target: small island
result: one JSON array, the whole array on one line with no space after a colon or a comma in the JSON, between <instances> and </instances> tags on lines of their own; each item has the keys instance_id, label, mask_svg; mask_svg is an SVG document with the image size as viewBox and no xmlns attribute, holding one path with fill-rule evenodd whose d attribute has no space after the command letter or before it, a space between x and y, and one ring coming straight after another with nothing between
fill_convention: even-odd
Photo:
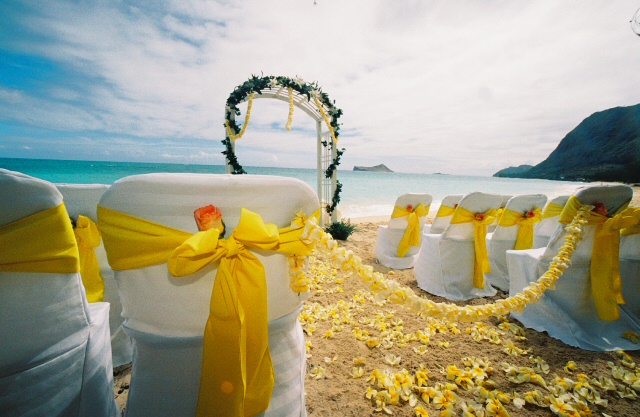
<instances>
[{"instance_id":1,"label":"small island","mask_svg":"<svg viewBox=\"0 0 640 417\"><path fill-rule=\"evenodd\" d=\"M378 172L384 172L391 173L395 172L391 170L388 167L383 164L381 164L374 166L370 167L362 166L354 166L353 171L359 171Z\"/></svg>"}]
</instances>

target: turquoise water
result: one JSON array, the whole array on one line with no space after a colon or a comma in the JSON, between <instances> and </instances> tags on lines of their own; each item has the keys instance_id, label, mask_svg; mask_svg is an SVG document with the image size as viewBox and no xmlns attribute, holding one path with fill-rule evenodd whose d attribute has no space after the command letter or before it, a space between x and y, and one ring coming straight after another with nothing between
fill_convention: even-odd
<instances>
[{"instance_id":1,"label":"turquoise water","mask_svg":"<svg viewBox=\"0 0 640 417\"><path fill-rule=\"evenodd\" d=\"M343 186L339 209L344 217L356 217L390 215L395 199L403 193L430 193L434 198L432 208L436 208L444 197L449 194L466 194L474 191L478 191L509 195L542 193L551 198L564 194L570 194L585 183L529 179L518 179L430 174L384 173L346 171L338 171L338 177ZM131 175L158 172L212 173L217 174L225 173L225 166L152 163L79 161L0 158L0 168L16 171L55 183L93 183L110 184L119 179ZM245 167L249 174L288 176L307 182L315 191L317 178L316 169Z\"/></svg>"}]
</instances>

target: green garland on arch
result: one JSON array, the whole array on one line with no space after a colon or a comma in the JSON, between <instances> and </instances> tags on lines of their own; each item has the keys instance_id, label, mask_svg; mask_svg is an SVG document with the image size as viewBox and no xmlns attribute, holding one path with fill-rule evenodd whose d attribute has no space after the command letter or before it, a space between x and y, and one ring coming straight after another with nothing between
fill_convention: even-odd
<instances>
[{"instance_id":1,"label":"green garland on arch","mask_svg":"<svg viewBox=\"0 0 640 417\"><path fill-rule=\"evenodd\" d=\"M284 88L289 88L301 95L306 96L308 101L317 100L322 104L329 122L329 128L336 140L321 141L323 146L331 150L336 144L339 134L340 126L337 119L343 114L342 110L335 106L335 101L332 102L327 94L323 92L316 82L307 83L300 78L293 79L285 76L267 76L261 77L253 75L248 80L235 88L226 101L225 116L225 138L222 142L226 149L222 152L228 160L232 170L232 174L246 174L245 170L238 161L229 136L226 129L227 124L234 135L240 134L241 128L230 115L241 116L238 105L246 101L251 93L262 94L262 90L268 90ZM340 159L345 149L336 149L336 156L324 172L325 178L330 178L340 163ZM332 214L340 200L342 185L338 182L330 205L326 206L328 214Z\"/></svg>"}]
</instances>

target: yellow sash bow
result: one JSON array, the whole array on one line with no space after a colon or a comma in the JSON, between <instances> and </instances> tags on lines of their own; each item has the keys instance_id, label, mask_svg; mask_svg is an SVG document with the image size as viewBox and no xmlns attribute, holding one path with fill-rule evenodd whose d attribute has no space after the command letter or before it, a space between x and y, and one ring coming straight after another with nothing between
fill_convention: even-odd
<instances>
[{"instance_id":1,"label":"yellow sash bow","mask_svg":"<svg viewBox=\"0 0 640 417\"><path fill-rule=\"evenodd\" d=\"M621 230L621 236L627 236L636 234L640 234L640 208L636 207L632 207L634 208L629 208L631 214L636 220L636 224L631 226L626 227Z\"/></svg>"},{"instance_id":2,"label":"yellow sash bow","mask_svg":"<svg viewBox=\"0 0 640 417\"><path fill-rule=\"evenodd\" d=\"M411 246L420 246L420 237L421 233L420 228L420 222L419 218L427 215L429 211L430 206L426 206L420 204L411 210L406 207L395 206L391 218L407 217L408 224L404 234L398 246L397 256L403 258L409 250Z\"/></svg>"},{"instance_id":3,"label":"yellow sash bow","mask_svg":"<svg viewBox=\"0 0 640 417\"><path fill-rule=\"evenodd\" d=\"M545 206L544 212L542 214L542 218L544 219L553 217L558 216L560 216L564 207L565 206L553 203L550 203Z\"/></svg>"},{"instance_id":4,"label":"yellow sash bow","mask_svg":"<svg viewBox=\"0 0 640 417\"><path fill-rule=\"evenodd\" d=\"M63 203L55 207L42 211L4 226L0 227L0 271L20 272L71 273L79 272L80 268L78 256L78 251L71 223Z\"/></svg>"},{"instance_id":5,"label":"yellow sash bow","mask_svg":"<svg viewBox=\"0 0 640 417\"><path fill-rule=\"evenodd\" d=\"M95 223L90 219L84 216L80 215L77 220L74 232L78 247L80 267L80 271L88 302L98 302L103 300L104 296L104 282L100 274L100 269L95 252L95 248L99 245L101 240L100 233Z\"/></svg>"},{"instance_id":6,"label":"yellow sash bow","mask_svg":"<svg viewBox=\"0 0 640 417\"><path fill-rule=\"evenodd\" d=\"M619 318L619 304L625 303L622 293L622 287L620 275L619 264L620 230L631 226L637 222L636 218L633 214L633 209L629 210L624 206L610 218L592 211L587 214L586 219L589 225L595 225L594 241L592 250L590 270L592 295L598 316L602 321L613 321ZM561 215L560 222L565 224L570 223L582 204L577 197L572 196L568 201Z\"/></svg>"},{"instance_id":7,"label":"yellow sash bow","mask_svg":"<svg viewBox=\"0 0 640 417\"><path fill-rule=\"evenodd\" d=\"M497 209L491 209L484 213L473 213L462 207L458 206L455 211L450 224L473 223L474 231L474 249L475 255L473 284L475 288L484 288L484 274L490 272L490 267L486 245L486 238L487 226L496 221Z\"/></svg>"},{"instance_id":8,"label":"yellow sash bow","mask_svg":"<svg viewBox=\"0 0 640 417\"><path fill-rule=\"evenodd\" d=\"M436 217L441 217L452 216L455 210L455 207L446 206L441 204L436 214Z\"/></svg>"},{"instance_id":9,"label":"yellow sash bow","mask_svg":"<svg viewBox=\"0 0 640 417\"><path fill-rule=\"evenodd\" d=\"M498 225L508 227L518 225L517 235L514 249L517 250L531 249L533 247L534 235L534 225L541 221L542 216L542 212L540 208L538 208L526 213L516 212L509 209L504 209L498 221ZM527 217L527 213L531 213L529 217Z\"/></svg>"},{"instance_id":10,"label":"yellow sash bow","mask_svg":"<svg viewBox=\"0 0 640 417\"><path fill-rule=\"evenodd\" d=\"M210 304L210 314L205 328L202 372L197 411L197 416L248 416L257 414L268 408L273 386L273 371L268 346L268 325L267 290L264 266L247 248L276 251L288 255L307 256L311 251L312 245L302 239L306 219L298 212L291 226L278 230L274 224L265 224L259 215L243 209L238 225L228 239L220 239L218 231L214 229L194 235L98 206L99 223L110 262L120 269L136 268L167 262L170 273L175 276L184 276L194 273L212 263L219 261ZM128 236L136 244L128 246L134 253L121 249ZM112 247L118 248L116 252L109 253ZM144 261L135 260L141 254Z\"/></svg>"}]
</instances>

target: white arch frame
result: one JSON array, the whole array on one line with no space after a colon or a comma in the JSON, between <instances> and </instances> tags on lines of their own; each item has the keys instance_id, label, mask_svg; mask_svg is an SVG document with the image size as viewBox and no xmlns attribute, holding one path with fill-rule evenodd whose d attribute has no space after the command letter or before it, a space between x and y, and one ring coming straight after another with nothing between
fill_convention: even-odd
<instances>
[{"instance_id":1,"label":"white arch frame","mask_svg":"<svg viewBox=\"0 0 640 417\"><path fill-rule=\"evenodd\" d=\"M332 139L330 131L323 131L322 126L323 118L314 102L307 99L307 95L302 95L293 90L293 97L294 106L302 110L316 122L317 142L317 193L321 208L320 225L323 226L327 221L328 215L326 211L326 205L331 204L337 185L337 168L333 172L331 178L325 178L324 173L337 155L337 146L334 142L330 148L322 145L323 140L330 143ZM274 89L261 90L259 94L254 94L253 99L266 98L277 99L289 103L289 94L287 89L281 87L276 90ZM338 211L337 208L331 214L331 222L338 222ZM234 172L227 157L225 158L227 174ZM235 140L231 140L231 146L235 153ZM231 120L235 120L235 115L233 112L229 115ZM246 102L248 98L242 101Z\"/></svg>"}]
</instances>

